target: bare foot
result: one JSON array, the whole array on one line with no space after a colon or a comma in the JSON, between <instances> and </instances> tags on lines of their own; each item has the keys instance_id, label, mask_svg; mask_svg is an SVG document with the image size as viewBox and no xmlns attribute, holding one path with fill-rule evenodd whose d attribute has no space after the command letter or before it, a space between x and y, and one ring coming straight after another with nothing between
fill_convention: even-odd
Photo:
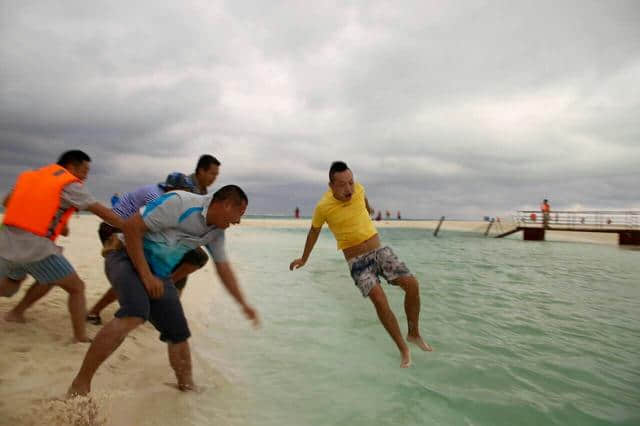
<instances>
[{"instance_id":1,"label":"bare foot","mask_svg":"<svg viewBox=\"0 0 640 426\"><path fill-rule=\"evenodd\" d=\"M195 385L193 384L179 384L178 387L179 390L184 392L191 391L195 390Z\"/></svg>"},{"instance_id":2,"label":"bare foot","mask_svg":"<svg viewBox=\"0 0 640 426\"><path fill-rule=\"evenodd\" d=\"M406 340L416 345L424 351L429 351L427 352L433 351L433 348L427 343L419 336L410 336L408 335Z\"/></svg>"},{"instance_id":3,"label":"bare foot","mask_svg":"<svg viewBox=\"0 0 640 426\"><path fill-rule=\"evenodd\" d=\"M400 367L403 368L407 368L411 366L411 357L410 352L407 348L407 351L404 353L402 353L402 359Z\"/></svg>"},{"instance_id":4,"label":"bare foot","mask_svg":"<svg viewBox=\"0 0 640 426\"><path fill-rule=\"evenodd\" d=\"M193 391L197 393L200 393L205 389L201 386L196 386L196 385L192 383L188 384L184 383L183 384L164 382L165 385L178 390L185 392Z\"/></svg>"},{"instance_id":5,"label":"bare foot","mask_svg":"<svg viewBox=\"0 0 640 426\"><path fill-rule=\"evenodd\" d=\"M192 378L191 377L191 373L186 376L188 377L178 378L178 389L184 392L191 391L195 390L196 388L195 383L194 383Z\"/></svg>"},{"instance_id":6,"label":"bare foot","mask_svg":"<svg viewBox=\"0 0 640 426\"><path fill-rule=\"evenodd\" d=\"M72 340L72 343L91 343L92 341L93 340L86 336L82 338L75 338L75 336Z\"/></svg>"},{"instance_id":7,"label":"bare foot","mask_svg":"<svg viewBox=\"0 0 640 426\"><path fill-rule=\"evenodd\" d=\"M7 312L4 317L5 320L10 322L25 323L27 319L21 314L17 314L12 310L8 312Z\"/></svg>"},{"instance_id":8,"label":"bare foot","mask_svg":"<svg viewBox=\"0 0 640 426\"><path fill-rule=\"evenodd\" d=\"M90 385L86 384L82 384L74 380L68 390L66 395L67 399L73 398L77 396L83 396L87 395L90 391Z\"/></svg>"}]
</instances>

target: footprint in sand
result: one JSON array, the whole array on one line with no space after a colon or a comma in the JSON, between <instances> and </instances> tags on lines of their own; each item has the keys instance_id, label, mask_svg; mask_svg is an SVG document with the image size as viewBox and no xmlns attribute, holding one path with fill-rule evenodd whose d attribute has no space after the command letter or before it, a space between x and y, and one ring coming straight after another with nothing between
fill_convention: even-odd
<instances>
[{"instance_id":1,"label":"footprint in sand","mask_svg":"<svg viewBox=\"0 0 640 426\"><path fill-rule=\"evenodd\" d=\"M13 352L22 353L27 353L31 351L31 348L26 346L19 346L21 347L16 347L12 349Z\"/></svg>"}]
</instances>

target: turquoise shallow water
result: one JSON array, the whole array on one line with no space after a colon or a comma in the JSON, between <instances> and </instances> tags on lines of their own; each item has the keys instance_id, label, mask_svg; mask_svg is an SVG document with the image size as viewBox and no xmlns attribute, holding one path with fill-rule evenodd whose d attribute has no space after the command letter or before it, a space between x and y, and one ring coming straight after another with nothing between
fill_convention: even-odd
<instances>
[{"instance_id":1,"label":"turquoise shallow water","mask_svg":"<svg viewBox=\"0 0 640 426\"><path fill-rule=\"evenodd\" d=\"M381 238L404 260L420 281L422 301L421 330L436 352L426 354L413 347L413 367L400 370L398 351L378 321L370 301L362 298L350 280L345 262L327 231L323 232L308 264L302 270L288 272L288 263L302 251L307 230L236 227L228 232L228 249L248 297L260 310L265 325L258 331L251 331L232 302L214 303L207 313L206 335L193 344L198 357L225 373L229 384L202 395L208 403L198 403L192 424L218 424L290 425L640 425L640 252L609 246L569 243L486 239L475 234L446 232L436 239L427 231L413 229L381 229ZM402 291L385 284L385 289L401 326L406 331Z\"/></svg>"}]
</instances>

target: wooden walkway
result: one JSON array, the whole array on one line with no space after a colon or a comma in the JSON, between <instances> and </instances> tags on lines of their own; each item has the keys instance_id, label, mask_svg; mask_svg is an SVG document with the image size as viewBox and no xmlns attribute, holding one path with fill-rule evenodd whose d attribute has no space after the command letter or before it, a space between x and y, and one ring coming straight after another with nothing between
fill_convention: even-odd
<instances>
[{"instance_id":1,"label":"wooden walkway","mask_svg":"<svg viewBox=\"0 0 640 426\"><path fill-rule=\"evenodd\" d=\"M498 235L494 238L503 238L522 230L524 240L533 240L538 241L545 240L545 231L593 232L600 233L618 233L620 245L640 245L640 211L553 211L545 217L540 211L524 211L518 211L514 218L516 227Z\"/></svg>"}]
</instances>

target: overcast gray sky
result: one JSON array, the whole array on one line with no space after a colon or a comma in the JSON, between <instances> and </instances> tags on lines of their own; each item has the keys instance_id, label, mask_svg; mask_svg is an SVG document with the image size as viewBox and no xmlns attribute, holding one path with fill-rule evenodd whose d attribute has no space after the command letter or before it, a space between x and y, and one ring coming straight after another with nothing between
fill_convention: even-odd
<instances>
[{"instance_id":1,"label":"overcast gray sky","mask_svg":"<svg viewBox=\"0 0 640 426\"><path fill-rule=\"evenodd\" d=\"M347 2L193 1L0 1L0 190L9 191L18 172L52 162L66 149L84 149L93 159L88 186L99 199L163 179L171 171L191 172L200 153L210 153L222 160L221 176L211 189L230 183L240 184L250 196L249 214L290 214L297 204L307 216L326 188L328 166L336 159L347 161L375 209L398 211L411 218L447 217L476 219L486 215L497 216L536 206L546 196L554 209L640 209L640 1L351 1Z\"/></svg>"}]
</instances>

